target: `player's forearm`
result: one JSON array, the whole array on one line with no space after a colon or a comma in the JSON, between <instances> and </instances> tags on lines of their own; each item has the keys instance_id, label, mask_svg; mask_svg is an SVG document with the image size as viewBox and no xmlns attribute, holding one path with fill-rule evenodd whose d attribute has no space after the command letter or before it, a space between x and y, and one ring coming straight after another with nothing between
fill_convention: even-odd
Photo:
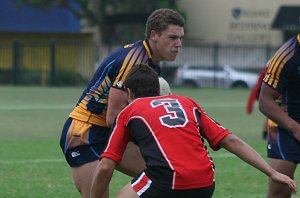
<instances>
[{"instance_id":1,"label":"player's forearm","mask_svg":"<svg viewBox=\"0 0 300 198\"><path fill-rule=\"evenodd\" d=\"M128 105L126 92L115 88L111 88L110 91L108 101L107 113L106 118L106 122L108 127L111 127L113 124L116 118L120 112L122 110Z\"/></svg>"},{"instance_id":2,"label":"player's forearm","mask_svg":"<svg viewBox=\"0 0 300 198\"><path fill-rule=\"evenodd\" d=\"M104 173L97 173L99 174L95 174L93 177L91 188L90 194L90 198L98 198L103 196L105 192L109 185L108 185L110 181L110 177L105 176L101 175Z\"/></svg>"},{"instance_id":3,"label":"player's forearm","mask_svg":"<svg viewBox=\"0 0 300 198\"><path fill-rule=\"evenodd\" d=\"M92 183L90 194L90 198L98 198L103 196L105 192L107 187L108 187L108 184L105 188L103 185L105 183L98 181L94 180Z\"/></svg>"},{"instance_id":4,"label":"player's forearm","mask_svg":"<svg viewBox=\"0 0 300 198\"><path fill-rule=\"evenodd\" d=\"M110 180L111 180L114 168L106 164L102 163L100 162L96 168L93 175L91 187L90 192L90 198L98 198L103 196L107 189L109 185Z\"/></svg>"},{"instance_id":5,"label":"player's forearm","mask_svg":"<svg viewBox=\"0 0 300 198\"><path fill-rule=\"evenodd\" d=\"M263 158L253 149L247 144L235 135L232 134L227 136L218 144L222 147L233 153L246 162L252 166L256 168L270 177L273 181L283 183L288 185L292 192L296 192L297 188L295 183L292 179L287 176L280 173L274 170L271 166L267 164Z\"/></svg>"},{"instance_id":6,"label":"player's forearm","mask_svg":"<svg viewBox=\"0 0 300 198\"><path fill-rule=\"evenodd\" d=\"M287 113L283 111L273 99L269 99L262 97L260 98L259 107L260 111L269 118L276 123L282 127L290 131L295 132L298 130L296 129L298 124L296 121L289 117Z\"/></svg>"},{"instance_id":7,"label":"player's forearm","mask_svg":"<svg viewBox=\"0 0 300 198\"><path fill-rule=\"evenodd\" d=\"M273 173L274 170L268 165L265 161L255 150L242 140L236 136L232 134L231 134L227 136L220 142L220 146L224 148L230 152L234 154L247 163L252 166L256 168L264 173L269 176Z\"/></svg>"},{"instance_id":8,"label":"player's forearm","mask_svg":"<svg viewBox=\"0 0 300 198\"><path fill-rule=\"evenodd\" d=\"M261 87L261 90L259 98L259 107L260 111L273 121L279 125L284 128L300 135L299 133L300 133L299 129L300 127L298 123L290 117L289 117L287 113L282 110L281 107L274 101L280 97L280 93L266 84L264 82Z\"/></svg>"}]
</instances>

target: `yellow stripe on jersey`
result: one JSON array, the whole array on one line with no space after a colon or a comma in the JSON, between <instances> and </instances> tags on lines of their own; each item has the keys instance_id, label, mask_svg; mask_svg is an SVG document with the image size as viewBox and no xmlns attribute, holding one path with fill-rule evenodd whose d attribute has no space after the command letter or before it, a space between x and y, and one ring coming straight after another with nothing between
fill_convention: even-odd
<instances>
[{"instance_id":1,"label":"yellow stripe on jersey","mask_svg":"<svg viewBox=\"0 0 300 198\"><path fill-rule=\"evenodd\" d=\"M91 112L86 109L85 105L82 104L84 103L80 103L79 105L75 107L73 111L69 114L69 117L85 122L92 124L99 125L97 126L107 127L106 120L106 112L105 112L102 114L98 115Z\"/></svg>"},{"instance_id":2,"label":"yellow stripe on jersey","mask_svg":"<svg viewBox=\"0 0 300 198\"><path fill-rule=\"evenodd\" d=\"M282 70L284 66L291 57L293 57L293 56L295 52L293 49L283 60L279 66L278 71L277 73L276 71L276 76L273 87L277 87L279 80L279 75L280 75Z\"/></svg>"},{"instance_id":3,"label":"yellow stripe on jersey","mask_svg":"<svg viewBox=\"0 0 300 198\"><path fill-rule=\"evenodd\" d=\"M108 94L107 96L103 95L103 93L108 93L109 90L111 86L111 82L109 77L107 75L104 80L102 82L97 88L96 91L95 89L93 94L92 94L96 101L100 101L102 99L106 99L108 98Z\"/></svg>"},{"instance_id":4,"label":"yellow stripe on jersey","mask_svg":"<svg viewBox=\"0 0 300 198\"><path fill-rule=\"evenodd\" d=\"M268 71L264 79L264 83L265 81L266 83L274 88L276 88L278 84L280 75L284 66L288 61L294 55L295 51L295 43L293 43L289 42L285 44L279 49L271 60L268 67L269 67Z\"/></svg>"},{"instance_id":5,"label":"yellow stripe on jersey","mask_svg":"<svg viewBox=\"0 0 300 198\"><path fill-rule=\"evenodd\" d=\"M278 78L279 76L275 74L279 74L276 72L278 68L281 63L282 59L286 56L286 45L283 45L276 53L272 59L269 66L269 70L268 73L270 73L270 79L268 83L270 86L273 83L277 76Z\"/></svg>"},{"instance_id":6,"label":"yellow stripe on jersey","mask_svg":"<svg viewBox=\"0 0 300 198\"><path fill-rule=\"evenodd\" d=\"M106 111L103 111L101 115L98 115L87 110L87 105L92 97L94 97L96 101L103 104L103 105L107 105L108 99L108 92L111 86L111 82L108 76L105 77L105 78L96 90L90 90L89 94L86 95L80 102L76 108L71 112L69 116L76 119L94 124L105 127L107 127L106 122Z\"/></svg>"},{"instance_id":7,"label":"yellow stripe on jersey","mask_svg":"<svg viewBox=\"0 0 300 198\"><path fill-rule=\"evenodd\" d=\"M128 73L134 64L140 64L142 61L144 57L144 53L141 53L141 52L143 49L142 45L137 48L133 48L127 55L125 59L125 60L122 65L119 73L113 84L113 86L117 86L120 88L122 87L126 77Z\"/></svg>"},{"instance_id":8,"label":"yellow stripe on jersey","mask_svg":"<svg viewBox=\"0 0 300 198\"><path fill-rule=\"evenodd\" d=\"M131 57L134 52L135 48L133 48L126 56L120 69L118 76L116 78L115 83L114 81L113 85L117 85L116 84L119 80L120 78L123 74L129 61Z\"/></svg>"},{"instance_id":9,"label":"yellow stripe on jersey","mask_svg":"<svg viewBox=\"0 0 300 198\"><path fill-rule=\"evenodd\" d=\"M144 39L143 44L147 52L149 59L152 59L152 56L151 51L146 41Z\"/></svg>"},{"instance_id":10,"label":"yellow stripe on jersey","mask_svg":"<svg viewBox=\"0 0 300 198\"><path fill-rule=\"evenodd\" d=\"M298 34L297 38L299 45L300 43L300 34Z\"/></svg>"}]
</instances>

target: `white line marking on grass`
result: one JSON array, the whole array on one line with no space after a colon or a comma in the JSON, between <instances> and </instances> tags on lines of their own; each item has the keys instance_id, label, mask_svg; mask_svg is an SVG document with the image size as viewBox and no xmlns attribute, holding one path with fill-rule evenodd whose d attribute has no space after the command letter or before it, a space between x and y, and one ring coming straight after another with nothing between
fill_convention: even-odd
<instances>
[{"instance_id":1,"label":"white line marking on grass","mask_svg":"<svg viewBox=\"0 0 300 198\"><path fill-rule=\"evenodd\" d=\"M63 109L73 109L75 104L24 104L6 105L2 105L4 104L0 105L0 110L40 110ZM225 108L240 107L244 107L247 105L244 103L204 103L200 105L205 108L207 107L212 108Z\"/></svg>"},{"instance_id":2,"label":"white line marking on grass","mask_svg":"<svg viewBox=\"0 0 300 198\"><path fill-rule=\"evenodd\" d=\"M66 160L62 158L58 158L44 159L40 158L42 159L26 159L16 160L3 160L5 159L0 160L0 164L31 164L48 163L57 163L66 162ZM223 154L217 154L209 155L213 158L226 158L237 157L234 155L229 153L225 154L227 153Z\"/></svg>"},{"instance_id":3,"label":"white line marking on grass","mask_svg":"<svg viewBox=\"0 0 300 198\"><path fill-rule=\"evenodd\" d=\"M74 106L74 104L70 105L72 104L55 105L57 104L29 104L27 105L6 105L0 106L0 110L43 110L60 109L72 109Z\"/></svg>"},{"instance_id":4,"label":"white line marking on grass","mask_svg":"<svg viewBox=\"0 0 300 198\"><path fill-rule=\"evenodd\" d=\"M26 159L8 160L3 160L5 159L0 160L0 164L33 164L50 163L57 163L66 162L66 160L65 159L57 158L45 159L39 158L41 159ZM223 153L221 154L217 154L209 155L213 158L227 158L236 157L236 156L230 153Z\"/></svg>"},{"instance_id":5,"label":"white line marking on grass","mask_svg":"<svg viewBox=\"0 0 300 198\"><path fill-rule=\"evenodd\" d=\"M243 103L239 102L241 103L235 102L237 103L233 103L227 102L229 103L223 102L225 103L219 102L217 103L200 103L200 106L205 107L217 107L215 108L223 107L227 108L228 107L246 107L246 103Z\"/></svg>"},{"instance_id":6,"label":"white line marking on grass","mask_svg":"<svg viewBox=\"0 0 300 198\"><path fill-rule=\"evenodd\" d=\"M66 160L65 159L57 158L52 159L54 158L50 159L28 159L16 160L18 159L14 160L0 160L0 164L31 164L48 163L57 163L66 162Z\"/></svg>"}]
</instances>

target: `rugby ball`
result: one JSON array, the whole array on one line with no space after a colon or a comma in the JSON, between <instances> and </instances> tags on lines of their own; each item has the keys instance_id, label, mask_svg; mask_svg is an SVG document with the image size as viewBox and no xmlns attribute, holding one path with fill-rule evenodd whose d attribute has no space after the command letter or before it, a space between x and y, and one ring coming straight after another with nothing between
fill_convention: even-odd
<instances>
[{"instance_id":1,"label":"rugby ball","mask_svg":"<svg viewBox=\"0 0 300 198\"><path fill-rule=\"evenodd\" d=\"M160 95L170 95L171 93L170 87L168 82L162 77L159 77L160 91Z\"/></svg>"}]
</instances>

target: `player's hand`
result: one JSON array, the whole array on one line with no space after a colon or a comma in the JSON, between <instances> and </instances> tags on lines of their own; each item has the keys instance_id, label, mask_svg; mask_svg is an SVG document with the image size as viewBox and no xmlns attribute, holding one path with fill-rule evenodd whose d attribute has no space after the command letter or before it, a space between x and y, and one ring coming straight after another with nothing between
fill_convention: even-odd
<instances>
[{"instance_id":1,"label":"player's hand","mask_svg":"<svg viewBox=\"0 0 300 198\"><path fill-rule=\"evenodd\" d=\"M287 184L289 187L292 193L295 194L297 191L297 186L295 182L289 177L285 175L275 171L270 177L273 181Z\"/></svg>"}]
</instances>

